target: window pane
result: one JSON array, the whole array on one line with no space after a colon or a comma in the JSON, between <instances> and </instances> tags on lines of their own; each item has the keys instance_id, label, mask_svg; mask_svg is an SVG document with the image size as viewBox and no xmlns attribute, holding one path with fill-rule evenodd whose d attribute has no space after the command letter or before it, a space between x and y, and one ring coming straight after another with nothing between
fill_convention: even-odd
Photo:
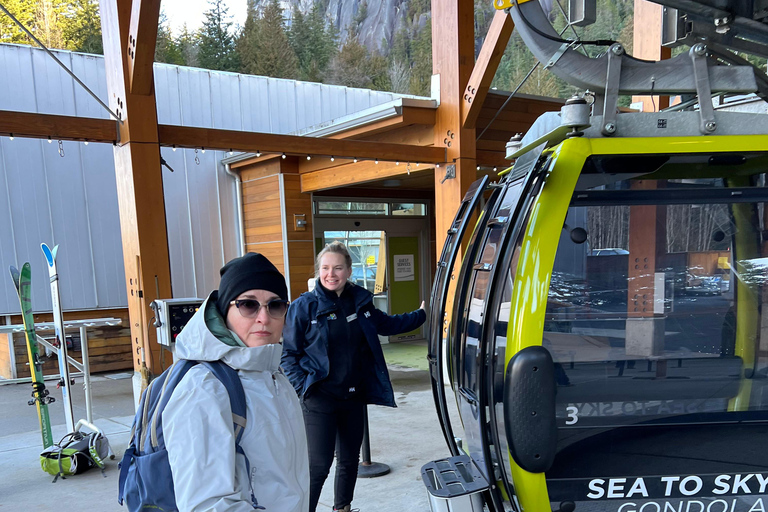
<instances>
[{"instance_id":1,"label":"window pane","mask_svg":"<svg viewBox=\"0 0 768 512\"><path fill-rule=\"evenodd\" d=\"M392 215L420 216L426 215L426 205L422 203L392 203Z\"/></svg>"},{"instance_id":2,"label":"window pane","mask_svg":"<svg viewBox=\"0 0 768 512\"><path fill-rule=\"evenodd\" d=\"M329 202L317 201L317 214L322 215L347 215L351 214L360 215L388 215L388 203L355 202L341 201Z\"/></svg>"}]
</instances>

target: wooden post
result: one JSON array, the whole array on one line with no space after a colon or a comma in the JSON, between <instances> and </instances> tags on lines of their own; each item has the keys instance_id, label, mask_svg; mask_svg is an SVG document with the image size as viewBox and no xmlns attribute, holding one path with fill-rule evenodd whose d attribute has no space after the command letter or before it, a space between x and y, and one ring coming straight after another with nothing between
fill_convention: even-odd
<instances>
[{"instance_id":1,"label":"wooden post","mask_svg":"<svg viewBox=\"0 0 768 512\"><path fill-rule=\"evenodd\" d=\"M634 13L633 56L640 59L655 61L671 58L671 48L661 46L661 26L662 6L647 0L635 0ZM668 96L633 96L632 102L643 101L643 112L657 111L669 107L670 101Z\"/></svg>"},{"instance_id":2,"label":"wooden post","mask_svg":"<svg viewBox=\"0 0 768 512\"><path fill-rule=\"evenodd\" d=\"M172 298L162 177L158 139L157 115L151 66L132 67L131 60L140 63L153 60L157 25L157 14L147 13L152 9L159 10L159 0L101 0L100 5L106 71L110 106L121 118L119 142L114 147L115 166L126 282L127 286L134 368L136 372L134 390L142 389L147 383L149 373L160 374L160 348L156 341L156 330L147 326L152 312L148 306L154 298ZM129 37L132 12L141 14L139 35L153 41L136 41L133 35ZM131 69L134 73L134 93L130 92ZM155 20L154 27L146 27L147 19ZM137 87L139 79L147 86Z\"/></svg>"},{"instance_id":3,"label":"wooden post","mask_svg":"<svg viewBox=\"0 0 768 512\"><path fill-rule=\"evenodd\" d=\"M467 87L474 65L474 3L470 0L432 0L433 74L439 75L440 105L437 109L434 146L447 148L447 163L435 169L435 199L436 241L437 247L442 247L448 230L463 196L476 178L476 148L474 128L464 128L462 113L463 94ZM444 179L449 166L454 166L455 178Z\"/></svg>"}]
</instances>

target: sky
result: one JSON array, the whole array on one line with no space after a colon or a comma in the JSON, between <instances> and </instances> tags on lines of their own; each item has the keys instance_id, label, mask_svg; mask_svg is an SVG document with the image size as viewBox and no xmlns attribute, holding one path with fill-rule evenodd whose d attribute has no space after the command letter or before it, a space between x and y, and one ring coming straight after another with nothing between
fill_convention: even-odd
<instances>
[{"instance_id":1,"label":"sky","mask_svg":"<svg viewBox=\"0 0 768 512\"><path fill-rule=\"evenodd\" d=\"M185 22L191 31L200 27L204 17L203 13L209 8L208 0L162 0L161 8L166 14L173 33L178 34ZM247 5L247 0L226 0L225 4L228 8L228 12L232 16L231 21L242 26L245 21Z\"/></svg>"}]
</instances>

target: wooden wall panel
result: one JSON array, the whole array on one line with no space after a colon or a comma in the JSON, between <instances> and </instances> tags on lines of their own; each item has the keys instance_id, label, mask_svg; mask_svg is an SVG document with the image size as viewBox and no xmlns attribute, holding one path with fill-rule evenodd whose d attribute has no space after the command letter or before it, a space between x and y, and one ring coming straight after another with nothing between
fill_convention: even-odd
<instances>
[{"instance_id":1,"label":"wooden wall panel","mask_svg":"<svg viewBox=\"0 0 768 512\"><path fill-rule=\"evenodd\" d=\"M314 277L314 243L311 239L304 241L295 241L289 243L289 262L291 274L291 295L294 300L302 293L307 291L307 281Z\"/></svg>"},{"instance_id":2,"label":"wooden wall panel","mask_svg":"<svg viewBox=\"0 0 768 512\"><path fill-rule=\"evenodd\" d=\"M129 370L133 368L129 317L127 309L115 309L111 310L98 310L63 312L64 321L111 317L122 319L122 326L106 327L88 328L88 343L91 374L108 371ZM14 338L14 349L16 361L16 370L18 378L30 377L26 344L24 333L15 333ZM43 370L45 375L59 374L57 357L53 355L49 358L44 358ZM54 321L51 313L34 314L35 322L41 323ZM69 354L80 362L82 359L82 352L69 350ZM53 331L38 331L38 334L45 338L53 337ZM67 335L79 337L79 329L67 329ZM20 315L14 315L11 320L13 324L22 324L22 319ZM71 373L77 371L74 367L70 366ZM166 361L171 361L169 352ZM11 375L2 375L8 379ZM7 338L2 336L4 343Z\"/></svg>"},{"instance_id":3,"label":"wooden wall panel","mask_svg":"<svg viewBox=\"0 0 768 512\"><path fill-rule=\"evenodd\" d=\"M256 252L260 253L269 259L281 273L285 273L282 241L281 241L267 243L251 244L246 244L246 250L250 252Z\"/></svg>"}]
</instances>

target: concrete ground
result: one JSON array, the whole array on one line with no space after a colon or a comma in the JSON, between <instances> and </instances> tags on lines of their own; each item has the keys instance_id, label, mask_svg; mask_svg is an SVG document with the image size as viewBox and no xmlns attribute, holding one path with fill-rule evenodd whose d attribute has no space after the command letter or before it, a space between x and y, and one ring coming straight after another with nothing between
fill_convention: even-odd
<instances>
[{"instance_id":1,"label":"concrete ground","mask_svg":"<svg viewBox=\"0 0 768 512\"><path fill-rule=\"evenodd\" d=\"M117 503L118 462L127 445L133 414L133 401L131 379L113 375L97 375L92 378L93 422L105 432L117 456L115 460L107 462L106 476L95 470L52 483L52 477L40 470L39 457L42 443L35 409L26 404L32 389L29 384L0 385L0 483L0 511L59 512L63 507L71 510L124 511ZM388 464L392 471L387 475L370 479L358 479L353 507L365 512L429 511L429 502L420 474L420 467L429 461L447 456L448 452L436 415L427 371L402 366L403 362L390 367L398 408L369 407L372 461ZM61 395L54 387L50 393L58 399L50 408L54 436L57 440L65 434L64 415L60 400ZM330 476L321 496L317 511L330 511L333 503L333 484ZM84 401L79 378L73 393L76 420L85 417Z\"/></svg>"}]
</instances>

